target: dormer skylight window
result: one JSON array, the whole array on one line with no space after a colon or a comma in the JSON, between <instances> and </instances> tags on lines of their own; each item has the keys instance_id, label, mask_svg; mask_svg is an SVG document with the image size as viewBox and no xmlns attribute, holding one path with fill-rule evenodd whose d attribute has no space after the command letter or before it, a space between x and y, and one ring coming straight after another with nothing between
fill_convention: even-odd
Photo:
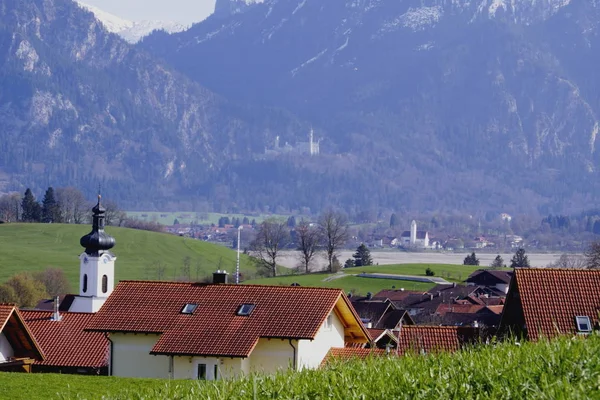
<instances>
[{"instance_id":1,"label":"dormer skylight window","mask_svg":"<svg viewBox=\"0 0 600 400\"><path fill-rule=\"evenodd\" d=\"M192 303L188 303L182 308L181 313L184 314L191 314L195 311L198 306L198 304Z\"/></svg>"},{"instance_id":2,"label":"dormer skylight window","mask_svg":"<svg viewBox=\"0 0 600 400\"><path fill-rule=\"evenodd\" d=\"M240 305L237 311L237 315L240 316L249 316L252 312L255 307L255 304L246 303L241 305Z\"/></svg>"},{"instance_id":3,"label":"dormer skylight window","mask_svg":"<svg viewBox=\"0 0 600 400\"><path fill-rule=\"evenodd\" d=\"M589 333L592 331L592 327L590 319L588 316L576 316L576 321L577 329L578 333Z\"/></svg>"}]
</instances>

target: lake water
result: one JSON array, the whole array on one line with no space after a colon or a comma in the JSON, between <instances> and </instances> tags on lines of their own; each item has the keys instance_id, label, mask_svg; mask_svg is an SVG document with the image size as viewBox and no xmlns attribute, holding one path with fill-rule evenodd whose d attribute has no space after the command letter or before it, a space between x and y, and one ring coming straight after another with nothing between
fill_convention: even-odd
<instances>
[{"instance_id":1,"label":"lake water","mask_svg":"<svg viewBox=\"0 0 600 400\"><path fill-rule=\"evenodd\" d=\"M462 264L464 259L469 253L433 252L405 252L390 250L384 250L380 251L372 251L371 255L375 264L383 265L388 264L416 263L429 264ZM560 257L561 253L526 253L532 267L544 267L554 262ZM278 260L277 263L286 267L291 268L298 266L298 252L290 251L285 251ZM496 257L498 253L476 253L477 257L480 261L481 266L489 266ZM339 259L342 264L349 258L351 258L354 251L345 250L341 252ZM510 266L510 261L515 253L499 253L506 264ZM326 267L326 259L322 256L318 256L316 262L320 270Z\"/></svg>"}]
</instances>

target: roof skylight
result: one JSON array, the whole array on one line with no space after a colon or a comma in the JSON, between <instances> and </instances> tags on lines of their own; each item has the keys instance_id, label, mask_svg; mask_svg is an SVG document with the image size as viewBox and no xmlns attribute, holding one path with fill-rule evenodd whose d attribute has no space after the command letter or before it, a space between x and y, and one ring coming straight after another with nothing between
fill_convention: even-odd
<instances>
[{"instance_id":1,"label":"roof skylight","mask_svg":"<svg viewBox=\"0 0 600 400\"><path fill-rule=\"evenodd\" d=\"M191 314L195 311L198 306L198 304L192 303L188 303L182 308L181 313L184 314Z\"/></svg>"},{"instance_id":2,"label":"roof skylight","mask_svg":"<svg viewBox=\"0 0 600 400\"><path fill-rule=\"evenodd\" d=\"M237 315L240 316L249 316L252 312L255 307L255 304L246 303L241 305L240 305L237 311Z\"/></svg>"},{"instance_id":3,"label":"roof skylight","mask_svg":"<svg viewBox=\"0 0 600 400\"><path fill-rule=\"evenodd\" d=\"M589 316L576 316L576 323L578 332L583 333L588 333L592 331L592 327Z\"/></svg>"}]
</instances>

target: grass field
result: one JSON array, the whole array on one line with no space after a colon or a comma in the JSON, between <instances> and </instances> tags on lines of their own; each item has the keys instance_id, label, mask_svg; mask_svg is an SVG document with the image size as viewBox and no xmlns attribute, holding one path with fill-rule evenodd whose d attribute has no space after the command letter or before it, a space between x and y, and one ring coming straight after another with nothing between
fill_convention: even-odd
<instances>
[{"instance_id":1,"label":"grass field","mask_svg":"<svg viewBox=\"0 0 600 400\"><path fill-rule=\"evenodd\" d=\"M353 275L363 272L370 273L378 272L392 274L425 276L425 270L429 268L434 271L436 277L441 277L449 281L458 282L464 281L469 275L481 267L459 265L437 264L398 264L396 265L384 265L343 269L342 274L338 274L342 278L332 279L336 274L322 273L314 273L306 275L287 275L271 278L264 278L247 281L244 283L253 284L280 285L289 285L293 283L298 283L303 286L319 286L340 288L347 292L364 295L368 292L375 293L383 289L402 288L408 290L427 291L435 284L385 279L361 278Z\"/></svg>"},{"instance_id":2,"label":"grass field","mask_svg":"<svg viewBox=\"0 0 600 400\"><path fill-rule=\"evenodd\" d=\"M181 277L185 258L189 256L191 279L208 277L219 267L228 271L233 277L236 261L236 252L221 246L168 234L114 227L107 227L106 231L116 238L116 244L112 251L117 257L115 272L117 280L132 279L158 279L158 266L164 266L163 280L172 280ZM0 224L0 282L21 271L36 271L51 267L58 267L63 269L71 282L75 291L78 287L79 271L79 255L84 251L79 242L80 237L91 231L91 225L35 224ZM256 270L245 255L241 255L241 272L252 273Z\"/></svg>"},{"instance_id":3,"label":"grass field","mask_svg":"<svg viewBox=\"0 0 600 400\"><path fill-rule=\"evenodd\" d=\"M586 339L563 338L548 342L514 344L504 343L483 346L451 354L381 358L338 362L320 370L306 370L299 372L283 372L270 376L255 375L244 379L211 382L162 380L43 374L18 374L0 373L0 385L2 398L18 400L59 399L104 399L108 400L141 399L149 400L176 399L186 400L201 399L460 399L600 399L600 337L595 334Z\"/></svg>"}]
</instances>

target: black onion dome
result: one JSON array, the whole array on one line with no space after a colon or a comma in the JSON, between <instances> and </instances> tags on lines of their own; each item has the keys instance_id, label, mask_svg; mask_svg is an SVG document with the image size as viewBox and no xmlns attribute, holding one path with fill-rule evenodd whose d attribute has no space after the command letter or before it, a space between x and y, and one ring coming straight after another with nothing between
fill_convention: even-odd
<instances>
[{"instance_id":1,"label":"black onion dome","mask_svg":"<svg viewBox=\"0 0 600 400\"><path fill-rule=\"evenodd\" d=\"M92 209L93 213L93 226L91 232L80 239L81 246L85 248L85 252L89 255L99 255L115 246L115 239L104 231L104 221L106 209L101 204L101 196L98 194L98 204Z\"/></svg>"}]
</instances>

